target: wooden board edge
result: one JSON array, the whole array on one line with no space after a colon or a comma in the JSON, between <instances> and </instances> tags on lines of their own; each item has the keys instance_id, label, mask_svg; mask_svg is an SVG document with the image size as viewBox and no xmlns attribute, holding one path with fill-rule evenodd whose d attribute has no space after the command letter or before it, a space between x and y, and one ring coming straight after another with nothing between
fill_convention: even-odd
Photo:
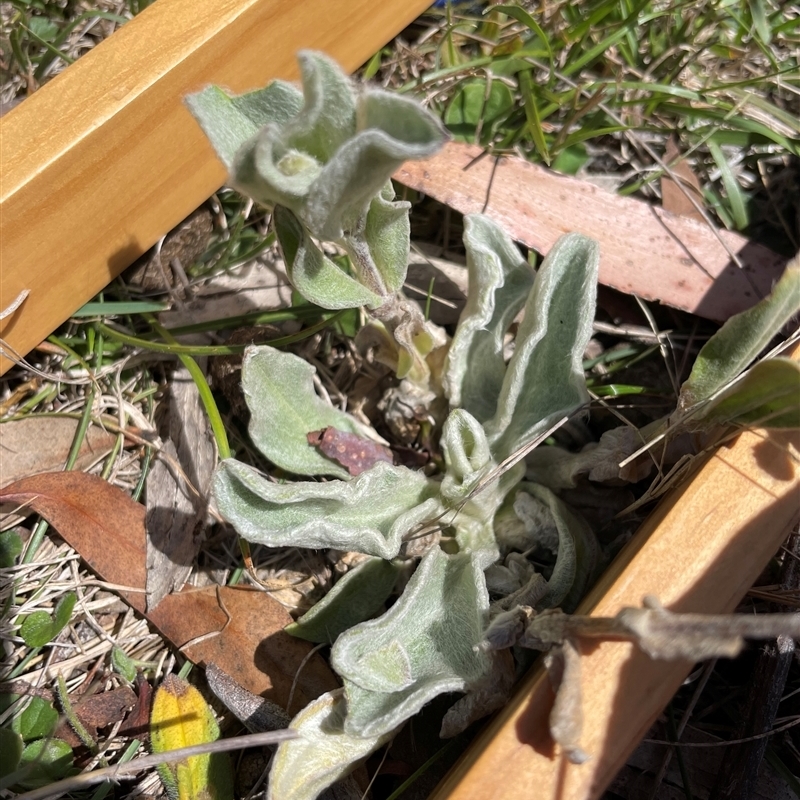
<instances>
[{"instance_id":1,"label":"wooden board edge","mask_svg":"<svg viewBox=\"0 0 800 800\"><path fill-rule=\"evenodd\" d=\"M648 519L582 604L578 612L609 617L625 606L640 606L643 596L651 593L676 612L725 613L733 610L800 517L800 432L743 432L732 445L719 448L685 485L671 492ZM534 789L538 799L585 800L599 798L693 666L683 662L655 662L628 644L608 642L582 649L583 747L593 758L581 766L569 764L549 737L548 718L555 697L544 669L536 667L523 682L506 708L489 724L439 786L430 800L478 800L490 796L499 800L524 800Z\"/></svg>"},{"instance_id":2,"label":"wooden board edge","mask_svg":"<svg viewBox=\"0 0 800 800\"><path fill-rule=\"evenodd\" d=\"M214 82L237 92L265 85L272 78L296 79L296 50L306 48L323 50L353 71L430 5L426 0L390 0L376 5L365 0L304 0L303 4L277 0L159 0L0 120L0 162L5 184L0 205L0 296L5 307L24 289L31 292L20 308L0 323L3 350L23 356L206 199L224 181L225 171L181 101L184 95ZM0 354L0 375L13 363Z\"/></svg>"}]
</instances>

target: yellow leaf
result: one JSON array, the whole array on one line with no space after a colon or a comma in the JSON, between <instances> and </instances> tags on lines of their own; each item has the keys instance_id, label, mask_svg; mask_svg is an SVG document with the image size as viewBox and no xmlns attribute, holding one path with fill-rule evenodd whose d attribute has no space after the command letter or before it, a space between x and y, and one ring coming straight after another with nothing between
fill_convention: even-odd
<instances>
[{"instance_id":1,"label":"yellow leaf","mask_svg":"<svg viewBox=\"0 0 800 800\"><path fill-rule=\"evenodd\" d=\"M213 712L195 687L178 677L171 675L166 677L156 692L151 713L151 745L153 753L163 753L180 748L218 740L220 733ZM190 757L177 762L161 765L159 773L171 800L232 800L233 795L231 771L227 753L215 753Z\"/></svg>"}]
</instances>

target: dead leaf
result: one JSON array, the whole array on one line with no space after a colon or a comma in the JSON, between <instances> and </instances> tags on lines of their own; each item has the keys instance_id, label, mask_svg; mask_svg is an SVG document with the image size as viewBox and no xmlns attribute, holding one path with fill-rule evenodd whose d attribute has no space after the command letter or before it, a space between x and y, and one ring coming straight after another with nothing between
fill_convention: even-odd
<instances>
[{"instance_id":1,"label":"dead leaf","mask_svg":"<svg viewBox=\"0 0 800 800\"><path fill-rule=\"evenodd\" d=\"M152 696L152 687L140 672L136 675L136 689L137 697L136 702L127 716L123 725L118 731L118 735L145 740L149 737L150 712Z\"/></svg>"},{"instance_id":2,"label":"dead leaf","mask_svg":"<svg viewBox=\"0 0 800 800\"><path fill-rule=\"evenodd\" d=\"M647 300L656 300L719 322L751 306L759 299L754 287L765 297L784 269L787 259L731 231L721 230L718 237L703 223L677 216L639 200L616 195L576 178L560 175L515 157L502 157L497 164L478 147L449 142L438 154L424 161L407 163L392 176L403 184L431 196L464 214L481 212L486 203L485 212L518 241L546 255L561 234L575 230L599 241L601 251L600 283ZM744 270L737 268L720 240L743 262Z\"/></svg>"},{"instance_id":3,"label":"dead leaf","mask_svg":"<svg viewBox=\"0 0 800 800\"><path fill-rule=\"evenodd\" d=\"M207 511L207 500L211 478L216 462L216 453L206 415L195 383L184 366L175 370L169 383L168 416L161 455L153 465L146 482L146 524L147 608L152 609L170 592L181 588L191 572L191 567L199 547Z\"/></svg>"},{"instance_id":4,"label":"dead leaf","mask_svg":"<svg viewBox=\"0 0 800 800\"><path fill-rule=\"evenodd\" d=\"M324 455L347 469L351 476L357 476L373 467L377 463L382 462L393 464L393 456L389 449L379 444L349 432L342 431L330 426L320 430L309 432L307 436L309 444L317 447Z\"/></svg>"},{"instance_id":5,"label":"dead leaf","mask_svg":"<svg viewBox=\"0 0 800 800\"><path fill-rule=\"evenodd\" d=\"M447 711L443 718L440 733L440 738L451 738L462 732L474 722L502 707L508 702L515 680L515 663L510 650L492 651L492 669L481 684L471 689Z\"/></svg>"},{"instance_id":6,"label":"dead leaf","mask_svg":"<svg viewBox=\"0 0 800 800\"><path fill-rule=\"evenodd\" d=\"M81 699L73 705L73 712L96 742L98 738L98 731L108 727L124 718L126 714L136 703L137 698L133 690L125 685L115 689L88 696ZM56 738L64 739L72 748L79 748L83 743L67 720L62 719L54 734Z\"/></svg>"},{"instance_id":7,"label":"dead leaf","mask_svg":"<svg viewBox=\"0 0 800 800\"><path fill-rule=\"evenodd\" d=\"M672 176L666 173L661 178L662 207L673 214L685 216L703 223L703 216L692 201L690 197L702 208L704 204L701 186L688 161L682 160L670 165L671 172L678 180L674 180ZM664 162L669 163L674 161L681 153L675 136L671 136L667 142L664 155Z\"/></svg>"},{"instance_id":8,"label":"dead leaf","mask_svg":"<svg viewBox=\"0 0 800 800\"><path fill-rule=\"evenodd\" d=\"M31 416L24 419L13 420L0 424L0 453L2 457L2 472L0 476L0 486L4 486L29 475L63 469L73 442L80 421L64 416ZM74 469L81 471L110 453L117 436L95 425L90 425L83 440Z\"/></svg>"},{"instance_id":9,"label":"dead leaf","mask_svg":"<svg viewBox=\"0 0 800 800\"><path fill-rule=\"evenodd\" d=\"M164 636L196 663L214 662L250 692L266 696L285 708L294 677L311 648L310 644L286 634L282 629L292 620L287 611L267 593L245 587L211 586L169 595L152 611L145 613L145 509L121 490L94 476L73 471L32 476L0 490L0 503L26 504L29 511L41 514L104 580L128 588L119 592L123 598L146 617ZM295 695L296 709L338 685L333 673L319 654L315 654L300 672Z\"/></svg>"}]
</instances>

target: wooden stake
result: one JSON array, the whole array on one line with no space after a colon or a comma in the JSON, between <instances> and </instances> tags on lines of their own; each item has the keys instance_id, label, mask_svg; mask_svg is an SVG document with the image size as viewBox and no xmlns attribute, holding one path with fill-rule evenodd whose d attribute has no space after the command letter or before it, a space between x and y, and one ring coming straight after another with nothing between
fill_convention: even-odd
<instances>
[{"instance_id":1,"label":"wooden stake","mask_svg":"<svg viewBox=\"0 0 800 800\"><path fill-rule=\"evenodd\" d=\"M732 444L720 447L696 472L692 480L671 493L652 514L581 605L577 613L612 617L622 606L639 606L645 594L654 594L671 611L717 613L731 613L800 517L800 435L796 432L756 431L742 433ZM539 667L521 685L508 707L489 725L439 787L431 800L521 800L536 796L537 800L588 800L599 798L688 674L691 663L652 661L630 644L611 642L583 644L581 674L584 720L581 747L592 756L584 765L570 764L551 741L547 721L554 700L548 677Z\"/></svg>"},{"instance_id":2,"label":"wooden stake","mask_svg":"<svg viewBox=\"0 0 800 800\"><path fill-rule=\"evenodd\" d=\"M20 307L0 323L0 337L23 356L222 185L226 173L182 102L183 96L213 82L236 92L261 87L274 78L297 79L296 51L305 48L324 50L350 71L355 69L429 6L429 0L302 0L159 0L0 120L0 173L0 232L2 269L0 307L5 307L25 288L31 293ZM0 357L0 375L12 364Z\"/></svg>"}]
</instances>

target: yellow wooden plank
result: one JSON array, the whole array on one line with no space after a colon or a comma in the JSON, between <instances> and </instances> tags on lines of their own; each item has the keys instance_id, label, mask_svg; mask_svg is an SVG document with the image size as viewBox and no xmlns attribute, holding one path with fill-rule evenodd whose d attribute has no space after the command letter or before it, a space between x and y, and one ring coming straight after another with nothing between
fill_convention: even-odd
<instances>
[{"instance_id":1,"label":"yellow wooden plank","mask_svg":"<svg viewBox=\"0 0 800 800\"><path fill-rule=\"evenodd\" d=\"M640 606L644 595L653 594L674 612L730 613L780 546L800 513L800 471L797 433L744 432L731 446L722 446L684 487L672 492L643 525L577 611L611 617L623 606ZM583 746L592 759L583 765L570 764L553 744L548 731L548 719L554 695L543 669L534 670L519 688L511 703L485 730L432 796L432 800L523 800L534 796L539 800L587 800L598 799L690 671L691 663L652 661L630 644L615 642L591 643L582 648Z\"/></svg>"},{"instance_id":2,"label":"yellow wooden plank","mask_svg":"<svg viewBox=\"0 0 800 800\"><path fill-rule=\"evenodd\" d=\"M0 120L0 174L0 308L5 308L24 288L31 291L23 306L0 323L0 337L21 356L25 354L219 187L226 174L183 104L182 97L212 82L238 92L263 86L272 78L297 79L296 50L306 48L325 51L350 71L360 65L428 6L429 0L301 0L159 0ZM0 375L12 364L0 356Z\"/></svg>"}]
</instances>

